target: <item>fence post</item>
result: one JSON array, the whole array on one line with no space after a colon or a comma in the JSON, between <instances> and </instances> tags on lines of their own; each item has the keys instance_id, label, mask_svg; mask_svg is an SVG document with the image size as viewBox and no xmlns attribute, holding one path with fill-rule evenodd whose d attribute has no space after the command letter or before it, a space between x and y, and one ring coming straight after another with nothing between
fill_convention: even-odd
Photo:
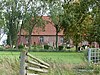
<instances>
[{"instance_id":1,"label":"fence post","mask_svg":"<svg viewBox=\"0 0 100 75\"><path fill-rule=\"evenodd\" d=\"M27 75L26 66L26 65L25 61L27 57L26 56L26 52L27 51L23 50L20 55L20 75Z\"/></svg>"},{"instance_id":2,"label":"fence post","mask_svg":"<svg viewBox=\"0 0 100 75\"><path fill-rule=\"evenodd\" d=\"M26 50L24 50L20 53L20 75L39 75L39 73L47 73L49 71L47 70L49 68L50 65L46 63L45 62L33 56L30 54ZM33 71L33 72L37 72L37 74L33 73L32 74L28 73L29 72L28 70ZM33 58L34 59L34 61L30 61L30 60L28 60L28 57ZM30 65L28 64L35 65L35 66L32 66L30 67ZM36 67L37 66L37 67Z\"/></svg>"},{"instance_id":3,"label":"fence post","mask_svg":"<svg viewBox=\"0 0 100 75\"><path fill-rule=\"evenodd\" d=\"M91 49L89 47L88 52L88 61L90 64L91 60Z\"/></svg>"}]
</instances>

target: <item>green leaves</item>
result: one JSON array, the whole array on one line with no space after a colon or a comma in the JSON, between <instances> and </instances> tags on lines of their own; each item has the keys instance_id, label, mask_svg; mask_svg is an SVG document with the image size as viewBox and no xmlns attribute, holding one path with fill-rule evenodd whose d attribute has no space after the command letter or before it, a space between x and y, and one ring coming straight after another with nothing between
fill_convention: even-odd
<instances>
[{"instance_id":1,"label":"green leaves","mask_svg":"<svg viewBox=\"0 0 100 75\"><path fill-rule=\"evenodd\" d=\"M4 24L4 20L2 19L0 19L0 28L2 28Z\"/></svg>"},{"instance_id":2,"label":"green leaves","mask_svg":"<svg viewBox=\"0 0 100 75\"><path fill-rule=\"evenodd\" d=\"M2 18L4 19L0 19L1 28L5 22L5 24L8 30L8 40L10 45L15 45L17 42L17 36L18 32L22 30L22 29L26 29L29 34L31 35L32 32L34 27L36 27L34 26L38 27L46 24L44 24L44 19L43 21L42 17L46 11L45 9L47 9L46 7L47 5L44 0L37 0L35 1L31 0L25 1L27 0L9 0L11 1L7 0L1 0L0 3L0 16L4 17ZM22 24L21 22L22 20ZM1 11L2 10L4 11Z\"/></svg>"}]
</instances>

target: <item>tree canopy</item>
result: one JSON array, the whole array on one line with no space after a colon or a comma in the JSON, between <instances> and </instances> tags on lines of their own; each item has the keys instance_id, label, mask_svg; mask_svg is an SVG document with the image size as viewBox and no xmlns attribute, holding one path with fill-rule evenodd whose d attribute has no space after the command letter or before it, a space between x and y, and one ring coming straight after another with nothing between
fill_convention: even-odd
<instances>
[{"instance_id":1,"label":"tree canopy","mask_svg":"<svg viewBox=\"0 0 100 75\"><path fill-rule=\"evenodd\" d=\"M99 40L100 34L100 1L98 0L55 0L38 0L34 1L30 0L25 1L23 0L1 0L0 3L0 27L6 27L6 29L8 32L8 44L12 45L16 44L16 40L18 39L17 34L23 28L27 30L30 37L33 30L34 26L43 26L44 24L42 17L42 16L46 14L46 15L50 16L51 19L54 24L54 25L56 29L57 33L62 30L64 31L64 35L68 38L72 39L77 47L78 45L78 43L83 41L86 40L90 42L96 41L96 42L100 43L100 38ZM46 13L48 10L49 14Z\"/></svg>"}]
</instances>

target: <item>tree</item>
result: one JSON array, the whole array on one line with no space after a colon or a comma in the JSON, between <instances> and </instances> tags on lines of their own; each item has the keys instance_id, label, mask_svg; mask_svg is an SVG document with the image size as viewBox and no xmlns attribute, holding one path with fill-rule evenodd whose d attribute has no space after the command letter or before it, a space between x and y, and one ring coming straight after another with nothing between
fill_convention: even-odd
<instances>
[{"instance_id":1,"label":"tree","mask_svg":"<svg viewBox=\"0 0 100 75\"><path fill-rule=\"evenodd\" d=\"M45 12L44 6L45 8L43 1L37 0L38 1L34 1L28 0L30 1L18 0L14 0L8 1L10 0L4 0L4 3L3 8L4 12L2 12L5 20L6 26L7 24L8 32L8 44L12 46L13 45L19 46L18 45L18 39L20 39L21 35L21 30L24 29L28 29L29 31L29 39L31 38L31 34L34 26L38 26L36 25L41 22L38 21L40 21L39 16L43 14L42 12ZM17 37L18 31L19 33L19 37ZM33 23L33 19L34 17L34 21ZM41 21L42 23L42 20ZM23 23L20 23L21 22ZM30 41L29 42L30 44Z\"/></svg>"},{"instance_id":2,"label":"tree","mask_svg":"<svg viewBox=\"0 0 100 75\"><path fill-rule=\"evenodd\" d=\"M28 33L28 44L30 50L31 40L31 35L33 31L34 27L42 27L40 28L44 27L45 23L43 19L42 18L43 14L44 15L46 11L46 5L44 1L36 0L38 1L30 1L29 6L28 5L29 9L25 9L28 11L26 15L27 15L26 18L26 20L24 22L24 27L23 27ZM38 4L40 5L37 5Z\"/></svg>"},{"instance_id":3,"label":"tree","mask_svg":"<svg viewBox=\"0 0 100 75\"><path fill-rule=\"evenodd\" d=\"M77 51L78 49L78 43L79 43L84 39L82 35L85 34L87 34L87 32L92 22L91 20L91 23L89 23L90 19L92 18L89 18L90 13L89 10L90 4L89 6L89 1L86 1L82 0L73 2L71 1L67 1L65 0L64 5L63 3L64 15L66 17L64 17L62 26L64 30L65 35L66 35L74 41L76 48ZM88 18L89 20L87 20Z\"/></svg>"},{"instance_id":4,"label":"tree","mask_svg":"<svg viewBox=\"0 0 100 75\"><path fill-rule=\"evenodd\" d=\"M90 43L91 44L93 42L98 42L100 45L100 37L99 39L100 35L100 13L99 15L100 11L100 1L98 0L90 0L92 1L91 4L91 8L90 6L91 10L91 14L93 17L93 24L92 25L94 26L92 26L90 31L89 32L87 36L88 38L87 39Z\"/></svg>"},{"instance_id":5,"label":"tree","mask_svg":"<svg viewBox=\"0 0 100 75\"><path fill-rule=\"evenodd\" d=\"M54 1L52 1L52 0L48 2L49 8L50 13L49 11L50 18L53 23L56 30L56 49L57 51L58 43L58 34L61 30L62 16L63 12L61 11L63 10L61 5L61 1L58 0Z\"/></svg>"},{"instance_id":6,"label":"tree","mask_svg":"<svg viewBox=\"0 0 100 75\"><path fill-rule=\"evenodd\" d=\"M3 12L2 13L4 18L5 24L8 30L8 37L7 44L9 44L11 46L16 45L17 38L17 34L20 28L20 24L21 12L21 4L20 0L11 0L13 1L4 0L3 3Z\"/></svg>"}]
</instances>

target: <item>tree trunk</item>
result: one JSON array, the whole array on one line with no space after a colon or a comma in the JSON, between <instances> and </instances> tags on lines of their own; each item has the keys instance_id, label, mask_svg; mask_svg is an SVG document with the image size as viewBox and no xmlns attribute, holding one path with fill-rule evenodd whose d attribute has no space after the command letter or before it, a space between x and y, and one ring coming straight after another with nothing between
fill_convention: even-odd
<instances>
[{"instance_id":1,"label":"tree trunk","mask_svg":"<svg viewBox=\"0 0 100 75\"><path fill-rule=\"evenodd\" d=\"M35 23L29 31L29 35L28 38L29 36L28 41L28 45L30 51L31 48L31 36L33 29L35 25Z\"/></svg>"},{"instance_id":2,"label":"tree trunk","mask_svg":"<svg viewBox=\"0 0 100 75\"><path fill-rule=\"evenodd\" d=\"M12 43L11 34L9 37L9 41L11 48L13 44Z\"/></svg>"},{"instance_id":3,"label":"tree trunk","mask_svg":"<svg viewBox=\"0 0 100 75\"><path fill-rule=\"evenodd\" d=\"M58 47L58 32L56 32L56 51Z\"/></svg>"},{"instance_id":4,"label":"tree trunk","mask_svg":"<svg viewBox=\"0 0 100 75\"><path fill-rule=\"evenodd\" d=\"M23 25L23 20L19 31L19 36L17 36L16 48L17 50L18 48L18 40L21 41L21 34L22 30L21 32Z\"/></svg>"},{"instance_id":5,"label":"tree trunk","mask_svg":"<svg viewBox=\"0 0 100 75\"><path fill-rule=\"evenodd\" d=\"M19 38L18 40L19 37L17 36L16 44L15 48L18 49L18 42Z\"/></svg>"},{"instance_id":6,"label":"tree trunk","mask_svg":"<svg viewBox=\"0 0 100 75\"><path fill-rule=\"evenodd\" d=\"M78 43L76 43L75 47L76 45L76 52L78 52Z\"/></svg>"},{"instance_id":7,"label":"tree trunk","mask_svg":"<svg viewBox=\"0 0 100 75\"><path fill-rule=\"evenodd\" d=\"M75 36L75 40L76 52L78 52L78 48L79 38L77 33Z\"/></svg>"},{"instance_id":8,"label":"tree trunk","mask_svg":"<svg viewBox=\"0 0 100 75\"><path fill-rule=\"evenodd\" d=\"M17 50L18 48L18 43L19 45L18 40L21 42L21 29L19 32L19 36L17 36L16 48Z\"/></svg>"},{"instance_id":9,"label":"tree trunk","mask_svg":"<svg viewBox=\"0 0 100 75\"><path fill-rule=\"evenodd\" d=\"M31 32L29 32L29 34L28 38L29 36L28 41L28 46L30 51L31 47Z\"/></svg>"},{"instance_id":10,"label":"tree trunk","mask_svg":"<svg viewBox=\"0 0 100 75\"><path fill-rule=\"evenodd\" d=\"M7 44L11 46L9 47L12 47L12 42L10 32L7 37Z\"/></svg>"}]
</instances>

